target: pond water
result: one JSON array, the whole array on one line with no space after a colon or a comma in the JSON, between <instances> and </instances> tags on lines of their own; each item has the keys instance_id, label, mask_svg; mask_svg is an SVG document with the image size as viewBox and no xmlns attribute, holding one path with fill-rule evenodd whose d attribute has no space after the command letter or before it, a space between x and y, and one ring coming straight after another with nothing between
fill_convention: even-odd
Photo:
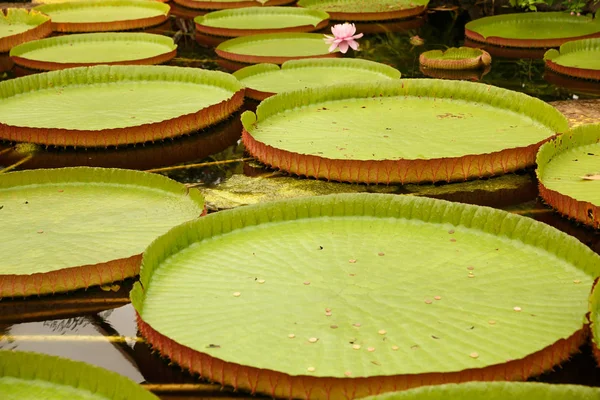
<instances>
[{"instance_id":1,"label":"pond water","mask_svg":"<svg viewBox=\"0 0 600 400\"><path fill-rule=\"evenodd\" d=\"M243 146L238 143L241 127L238 113L227 121L196 135L163 143L104 150L56 149L37 149L31 154L32 147L0 143L0 167L23 162L14 169L84 165L122 167L161 172L179 181L202 189L212 210L292 196L347 191L363 191L421 195L501 208L545 222L574 236L600 254L600 233L564 219L542 204L537 197L537 183L531 170L496 178L467 183L431 185L373 186L329 183L289 177L282 173L266 170L245 156ZM112 287L96 288L71 294L21 300L0 300L0 348L36 351L88 362L117 372L145 385L164 399L191 398L255 398L202 382L162 360L139 337L128 295L132 282L126 281ZM389 64L399 69L405 78L425 76L419 68L418 57L421 51L462 45L467 13L444 11L429 14L425 20L357 26L359 32L382 31L378 33L367 33L361 41L359 57ZM600 98L600 85L547 75L540 59L494 57L491 70L481 78L481 82L525 93L547 101ZM198 45L190 32L193 26L190 18L172 17L168 23L148 31L179 37L178 55L170 64L197 68L224 69L225 64L216 57L213 50ZM585 348L561 367L536 379L547 382L600 386L600 369L596 368L589 347ZM6 80L32 72L17 66L0 75ZM416 48L409 39L417 34L424 40L424 45Z\"/></svg>"}]
</instances>

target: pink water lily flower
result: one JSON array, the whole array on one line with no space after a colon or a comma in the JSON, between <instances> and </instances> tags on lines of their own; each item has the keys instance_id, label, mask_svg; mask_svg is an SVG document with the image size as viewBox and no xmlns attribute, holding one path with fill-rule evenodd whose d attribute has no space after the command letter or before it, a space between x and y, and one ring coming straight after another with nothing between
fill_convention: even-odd
<instances>
[{"instance_id":1,"label":"pink water lily flower","mask_svg":"<svg viewBox=\"0 0 600 400\"><path fill-rule=\"evenodd\" d=\"M359 44L355 40L363 37L362 33L356 35L356 29L355 24L345 23L343 24L338 24L333 26L332 29L333 36L325 35L325 42L331 45L329 48L329 52L333 52L338 46L342 53L346 53L350 46L353 50L358 50Z\"/></svg>"}]
</instances>

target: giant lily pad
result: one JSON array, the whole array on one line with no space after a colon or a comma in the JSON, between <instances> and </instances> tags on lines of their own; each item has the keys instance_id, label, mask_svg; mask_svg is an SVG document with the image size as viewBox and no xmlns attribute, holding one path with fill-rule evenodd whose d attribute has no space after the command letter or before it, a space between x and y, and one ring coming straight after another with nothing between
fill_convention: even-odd
<instances>
[{"instance_id":1,"label":"giant lily pad","mask_svg":"<svg viewBox=\"0 0 600 400\"><path fill-rule=\"evenodd\" d=\"M257 114L246 112L241 116L244 127L243 140L247 150L265 164L299 175L342 181L374 183L407 183L464 180L504 173L532 166L539 146L557 133L568 130L567 121L558 111L540 100L518 93L490 86L467 82L422 79L404 80L329 87L282 93L267 99L257 107Z\"/></svg>"},{"instance_id":2,"label":"giant lily pad","mask_svg":"<svg viewBox=\"0 0 600 400\"><path fill-rule=\"evenodd\" d=\"M203 9L214 10L236 8L242 8L258 6L279 6L292 3L296 0L174 0L176 3L192 9Z\"/></svg>"},{"instance_id":3,"label":"giant lily pad","mask_svg":"<svg viewBox=\"0 0 600 400\"><path fill-rule=\"evenodd\" d=\"M53 30L61 32L93 32L126 30L144 28L160 24L168 18L170 6L157 1L135 0L90 0L83 1L49 4L38 6L35 9L51 17Z\"/></svg>"},{"instance_id":4,"label":"giant lily pad","mask_svg":"<svg viewBox=\"0 0 600 400\"><path fill-rule=\"evenodd\" d=\"M221 121L240 107L243 102L243 89L235 77L221 72L187 68L160 66L101 66L66 69L0 82L0 138L20 142L28 142L51 145L96 147L153 141L185 134Z\"/></svg>"},{"instance_id":5,"label":"giant lily pad","mask_svg":"<svg viewBox=\"0 0 600 400\"><path fill-rule=\"evenodd\" d=\"M561 12L540 12L536 13L526 13L508 14L486 17L469 22L465 27L465 35L469 39L494 45L530 48L558 47L567 41L591 37L600 37L600 20L585 16L576 16Z\"/></svg>"},{"instance_id":6,"label":"giant lily pad","mask_svg":"<svg viewBox=\"0 0 600 400\"><path fill-rule=\"evenodd\" d=\"M122 375L95 366L58 357L27 352L0 350L0 391L4 400L51 399L121 400L128 399L151 400L159 400L156 396Z\"/></svg>"},{"instance_id":7,"label":"giant lily pad","mask_svg":"<svg viewBox=\"0 0 600 400\"><path fill-rule=\"evenodd\" d=\"M259 101L278 93L312 87L324 86L347 82L371 82L383 80L398 79L401 75L399 71L387 65L360 59L312 59L307 60L292 60L286 62L280 67L274 64L261 64L246 67L235 72L234 76L246 87L245 95Z\"/></svg>"},{"instance_id":8,"label":"giant lily pad","mask_svg":"<svg viewBox=\"0 0 600 400\"><path fill-rule=\"evenodd\" d=\"M576 385L554 385L530 382L526 383L518 382L470 382L466 383L430 386L422 387L402 392L392 393L369 397L363 400L461 400L465 399L474 400L575 400L595 400L600 398L600 388L595 388Z\"/></svg>"},{"instance_id":9,"label":"giant lily pad","mask_svg":"<svg viewBox=\"0 0 600 400\"><path fill-rule=\"evenodd\" d=\"M51 23L49 17L41 13L36 11L17 8L11 8L4 10L0 10L0 53L9 51L13 47L31 40L39 39L49 35L52 31Z\"/></svg>"},{"instance_id":10,"label":"giant lily pad","mask_svg":"<svg viewBox=\"0 0 600 400\"><path fill-rule=\"evenodd\" d=\"M176 225L200 216L204 207L202 197L197 190L188 191L186 187L162 176L127 170L83 168L22 171L0 175L0 212L2 223L0 234L0 298L54 293L103 284L133 276L138 273L141 253L152 240Z\"/></svg>"},{"instance_id":11,"label":"giant lily pad","mask_svg":"<svg viewBox=\"0 0 600 400\"><path fill-rule=\"evenodd\" d=\"M61 36L29 42L15 47L11 50L10 54L16 64L33 69L52 70L100 64L156 64L168 61L176 55L176 46L171 38L161 35L142 33L92 33Z\"/></svg>"},{"instance_id":12,"label":"giant lily pad","mask_svg":"<svg viewBox=\"0 0 600 400\"><path fill-rule=\"evenodd\" d=\"M460 70L479 69L491 66L491 56L486 51L479 49L467 47L461 47L459 48L450 48L444 51L438 50L432 50L421 53L419 60L421 65L427 68L449 70Z\"/></svg>"},{"instance_id":13,"label":"giant lily pad","mask_svg":"<svg viewBox=\"0 0 600 400\"><path fill-rule=\"evenodd\" d=\"M250 7L228 10L216 11L202 16L198 16L194 20L197 31L212 35L234 37L266 33L291 32L310 32L324 28L328 23L329 15L321 11L292 7Z\"/></svg>"},{"instance_id":14,"label":"giant lily pad","mask_svg":"<svg viewBox=\"0 0 600 400\"><path fill-rule=\"evenodd\" d=\"M144 253L140 276L131 293L141 333L152 346L174 362L206 378L239 389L284 398L327 399L354 398L422 385L469 380L521 380L548 370L570 356L585 341L588 300L593 280L600 272L600 257L579 241L543 223L498 210L438 200L394 195L358 194L304 198L239 208L207 215L202 221L180 225L154 242Z\"/></svg>"},{"instance_id":15,"label":"giant lily pad","mask_svg":"<svg viewBox=\"0 0 600 400\"><path fill-rule=\"evenodd\" d=\"M261 34L235 38L226 41L218 45L215 51L219 56L229 60L245 63L270 63L281 64L287 61L295 59L333 57L341 55L338 50L332 53L328 51L329 45L324 42L323 35L310 33L276 33L274 34Z\"/></svg>"},{"instance_id":16,"label":"giant lily pad","mask_svg":"<svg viewBox=\"0 0 600 400\"><path fill-rule=\"evenodd\" d=\"M600 230L600 124L594 125L582 125L546 144L540 148L537 158L540 194L547 203L561 213L567 216L594 227Z\"/></svg>"},{"instance_id":17,"label":"giant lily pad","mask_svg":"<svg viewBox=\"0 0 600 400\"><path fill-rule=\"evenodd\" d=\"M600 80L600 38L595 39L587 39L568 42L562 45L559 51L555 49L551 49L545 54L544 59L548 68L559 73L579 78Z\"/></svg>"},{"instance_id":18,"label":"giant lily pad","mask_svg":"<svg viewBox=\"0 0 600 400\"><path fill-rule=\"evenodd\" d=\"M311 9L324 11L331 15L331 19L347 21L364 21L387 20L393 19L406 18L418 15L424 12L429 0L299 0L297 5Z\"/></svg>"}]
</instances>

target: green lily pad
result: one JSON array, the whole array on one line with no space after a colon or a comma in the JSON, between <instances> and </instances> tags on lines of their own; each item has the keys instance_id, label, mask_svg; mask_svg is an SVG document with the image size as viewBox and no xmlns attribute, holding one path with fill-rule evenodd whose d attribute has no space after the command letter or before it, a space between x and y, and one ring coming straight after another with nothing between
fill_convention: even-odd
<instances>
[{"instance_id":1,"label":"green lily pad","mask_svg":"<svg viewBox=\"0 0 600 400\"><path fill-rule=\"evenodd\" d=\"M493 45L532 48L557 47L568 41L592 37L600 37L600 20L585 16L576 16L561 12L539 12L535 13L521 13L500 15L481 18L467 23L465 27L465 34L468 39Z\"/></svg>"},{"instance_id":2,"label":"green lily pad","mask_svg":"<svg viewBox=\"0 0 600 400\"><path fill-rule=\"evenodd\" d=\"M557 385L529 382L525 383L519 382L468 382L468 383L431 386L422 387L406 391L379 395L366 398L363 400L461 400L465 399L474 400L594 400L600 398L600 389L596 388L577 385Z\"/></svg>"},{"instance_id":3,"label":"green lily pad","mask_svg":"<svg viewBox=\"0 0 600 400\"><path fill-rule=\"evenodd\" d=\"M42 38L51 34L52 30L51 25L50 18L42 13L32 10L28 10L20 8L10 8L0 11L0 53L6 52L15 46L19 45L28 41Z\"/></svg>"},{"instance_id":4,"label":"green lily pad","mask_svg":"<svg viewBox=\"0 0 600 400\"><path fill-rule=\"evenodd\" d=\"M420 14L424 11L430 0L299 0L296 5L315 10L326 11L334 20L355 21L365 21L386 20L413 17Z\"/></svg>"},{"instance_id":5,"label":"green lily pad","mask_svg":"<svg viewBox=\"0 0 600 400\"><path fill-rule=\"evenodd\" d=\"M71 2L40 5L34 9L50 16L53 30L61 32L93 32L126 30L144 28L160 24L168 18L170 7L158 1L136 0L90 0Z\"/></svg>"},{"instance_id":6,"label":"green lily pad","mask_svg":"<svg viewBox=\"0 0 600 400\"><path fill-rule=\"evenodd\" d=\"M540 373L568 358L585 340L588 299L594 278L600 274L600 257L576 239L535 220L494 209L411 196L356 194L303 198L244 207L210 214L201 221L180 225L158 239L144 252L140 278L131 292L132 303L139 315L138 326L145 339L165 356L205 378L239 389L287 398L342 398L350 392L353 398L421 385L469 380L521 380Z\"/></svg>"},{"instance_id":7,"label":"green lily pad","mask_svg":"<svg viewBox=\"0 0 600 400\"><path fill-rule=\"evenodd\" d=\"M27 352L0 350L0 392L3 400L71 399L100 400L123 400L127 399L150 400L159 400L156 396L122 375L86 363L73 361L63 358Z\"/></svg>"},{"instance_id":8,"label":"green lily pad","mask_svg":"<svg viewBox=\"0 0 600 400\"><path fill-rule=\"evenodd\" d=\"M152 141L183 135L216 123L224 119L240 107L243 102L243 88L234 76L222 72L197 69L165 66L100 66L73 68L28 76L21 78L0 82L0 138L13 141L65 146L102 147Z\"/></svg>"},{"instance_id":9,"label":"green lily pad","mask_svg":"<svg viewBox=\"0 0 600 400\"><path fill-rule=\"evenodd\" d=\"M332 53L328 52L329 45L325 43L321 34L307 33L277 33L273 34L262 34L240 37L228 40L218 45L215 50L220 57L237 62L248 63L268 63L281 64L290 60L308 58L335 57L341 54L337 49Z\"/></svg>"},{"instance_id":10,"label":"green lily pad","mask_svg":"<svg viewBox=\"0 0 600 400\"><path fill-rule=\"evenodd\" d=\"M596 39L587 39L568 42L560 46L560 51L552 48L545 53L544 59L548 68L559 73L579 78L600 80L600 38Z\"/></svg>"},{"instance_id":11,"label":"green lily pad","mask_svg":"<svg viewBox=\"0 0 600 400\"><path fill-rule=\"evenodd\" d=\"M371 183L408 183L464 180L509 172L534 165L537 148L557 133L568 130L567 120L558 111L540 100L518 93L490 86L460 81L444 81L425 79L404 80L333 86L282 93L265 100L258 106L256 114L248 111L241 115L244 128L242 137L248 152L265 164L299 175L341 181Z\"/></svg>"},{"instance_id":12,"label":"green lily pad","mask_svg":"<svg viewBox=\"0 0 600 400\"><path fill-rule=\"evenodd\" d=\"M11 50L10 54L16 64L33 69L52 70L100 64L156 64L168 61L176 55L176 46L171 38L161 35L142 33L92 33L61 36L29 42L15 47Z\"/></svg>"},{"instance_id":13,"label":"green lily pad","mask_svg":"<svg viewBox=\"0 0 600 400\"><path fill-rule=\"evenodd\" d=\"M127 170L87 168L66 168L15 172L0 175L0 212L2 223L0 234L0 298L61 292L103 284L135 276L138 272L141 253L152 240L174 226L200 216L204 206L202 197L197 190L188 191L186 187L162 176Z\"/></svg>"},{"instance_id":14,"label":"green lily pad","mask_svg":"<svg viewBox=\"0 0 600 400\"><path fill-rule=\"evenodd\" d=\"M538 168L536 172L540 183L540 195L548 204L566 216L600 229L600 124L594 125L582 125L548 143L541 147L537 156Z\"/></svg>"},{"instance_id":15,"label":"green lily pad","mask_svg":"<svg viewBox=\"0 0 600 400\"><path fill-rule=\"evenodd\" d=\"M194 20L197 31L212 35L234 37L266 33L291 32L310 32L324 28L328 24L329 15L325 12L294 7L250 7L212 12L202 16L197 16Z\"/></svg>"},{"instance_id":16,"label":"green lily pad","mask_svg":"<svg viewBox=\"0 0 600 400\"><path fill-rule=\"evenodd\" d=\"M242 8L260 6L277 6L286 5L294 2L296 0L174 0L174 2L183 6L193 9L203 9L214 10L236 8Z\"/></svg>"},{"instance_id":17,"label":"green lily pad","mask_svg":"<svg viewBox=\"0 0 600 400\"><path fill-rule=\"evenodd\" d=\"M237 71L233 74L246 88L245 95L259 101L276 94L286 91L290 91L313 87L325 86L348 82L371 82L394 79L399 79L401 75L399 71L387 65L370 61L358 59L309 59L307 60L293 60L285 62L281 67L273 64L261 64L246 67Z\"/></svg>"},{"instance_id":18,"label":"green lily pad","mask_svg":"<svg viewBox=\"0 0 600 400\"><path fill-rule=\"evenodd\" d=\"M491 56L485 51L480 49L467 47L461 47L459 48L448 48L446 51L436 50L427 51L420 54L419 60L421 65L425 67L434 69L455 70L482 69L491 65Z\"/></svg>"}]
</instances>

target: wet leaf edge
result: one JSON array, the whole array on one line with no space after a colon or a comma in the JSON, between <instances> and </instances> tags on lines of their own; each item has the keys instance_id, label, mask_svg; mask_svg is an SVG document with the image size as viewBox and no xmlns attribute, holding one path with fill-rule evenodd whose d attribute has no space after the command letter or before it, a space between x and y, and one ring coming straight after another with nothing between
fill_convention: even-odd
<instances>
[{"instance_id":1,"label":"wet leaf edge","mask_svg":"<svg viewBox=\"0 0 600 400\"><path fill-rule=\"evenodd\" d=\"M8 36L0 37L0 53L7 52L16 46L29 41L43 38L51 34L52 32L51 22L49 17L35 10L28 10L20 8L8 8L8 9L0 11L0 18L5 22L21 21L31 25L31 29L21 33Z\"/></svg>"}]
</instances>

